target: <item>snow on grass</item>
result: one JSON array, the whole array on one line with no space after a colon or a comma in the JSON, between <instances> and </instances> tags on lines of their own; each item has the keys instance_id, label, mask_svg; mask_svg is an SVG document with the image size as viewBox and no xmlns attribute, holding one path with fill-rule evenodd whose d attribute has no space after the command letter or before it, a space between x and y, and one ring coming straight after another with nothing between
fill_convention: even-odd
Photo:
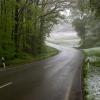
<instances>
[{"instance_id":1,"label":"snow on grass","mask_svg":"<svg viewBox=\"0 0 100 100\"><path fill-rule=\"evenodd\" d=\"M51 37L47 38L47 41L58 45L69 47L78 47L79 45L80 38L77 36L76 32L60 32L56 33L52 33Z\"/></svg>"},{"instance_id":2,"label":"snow on grass","mask_svg":"<svg viewBox=\"0 0 100 100\"><path fill-rule=\"evenodd\" d=\"M86 77L85 82L87 86L85 87L88 89L84 89L88 92L87 99L88 100L100 100L100 48L90 48L92 49L87 49L83 50L87 53L86 54L90 61L90 65L88 69L87 67L87 79Z\"/></svg>"},{"instance_id":3,"label":"snow on grass","mask_svg":"<svg viewBox=\"0 0 100 100\"><path fill-rule=\"evenodd\" d=\"M100 100L100 68L95 68L97 69L92 68L88 70L89 72L87 79L88 93L89 93L87 97L89 99L87 100ZM93 65L93 67L94 67L94 66ZM90 99L90 98L91 98L92 99Z\"/></svg>"}]
</instances>

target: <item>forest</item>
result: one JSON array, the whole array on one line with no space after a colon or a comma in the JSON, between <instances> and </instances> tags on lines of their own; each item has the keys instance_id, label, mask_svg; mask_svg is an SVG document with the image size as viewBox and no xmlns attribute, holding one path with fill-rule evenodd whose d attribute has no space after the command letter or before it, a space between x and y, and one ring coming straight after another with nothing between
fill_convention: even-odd
<instances>
[{"instance_id":1,"label":"forest","mask_svg":"<svg viewBox=\"0 0 100 100\"><path fill-rule=\"evenodd\" d=\"M50 35L49 34L51 31L54 25L58 23L60 19L64 19L64 16L61 15L60 12L65 10L66 9L70 9L71 13L71 17L73 20L73 25L78 33L78 35L81 39L80 46L81 44L81 48L86 48L91 47L100 46L99 37L100 39L100 33L99 35L100 27L100 13L99 15L100 9L100 5L98 0L52 0L0 0L0 57L4 56L7 59L13 59L14 57L16 58L22 52L28 52L33 54L34 55L40 54L43 50L44 52L44 42L46 37Z\"/></svg>"},{"instance_id":2,"label":"forest","mask_svg":"<svg viewBox=\"0 0 100 100\"><path fill-rule=\"evenodd\" d=\"M7 61L8 60L16 58L22 54L24 52L30 53L34 55L36 55L40 54L44 51L45 47L44 42L46 37L49 36L50 31L51 31L53 26L58 23L59 20L63 18L63 16L61 16L59 12L63 10L68 5L66 1L62 0L0 0L0 59L2 56L5 57Z\"/></svg>"},{"instance_id":3,"label":"forest","mask_svg":"<svg viewBox=\"0 0 100 100\"><path fill-rule=\"evenodd\" d=\"M65 87L62 89L63 86L67 86L63 83L70 82L68 87L74 88L73 86L75 85L75 89L73 90L78 90L78 84L81 82L83 86L81 86L83 90L84 100L100 100L100 0L0 0L0 68L0 72L1 77L0 89L6 87L4 86L12 85L15 80L11 82L7 84L1 84L6 80L15 78L17 76L16 80L18 87L16 88L25 88L26 92L23 90L24 93L27 93L27 89L29 90L31 88L34 90L39 89L39 93L38 94L36 90L37 96L41 93L49 92L43 88L47 87L45 88L51 91L50 94L52 89L56 91L51 92L56 93L55 98L57 96L57 89L58 91L58 98L65 92L59 91L65 89ZM68 49L68 46L64 47L58 44L60 48L59 51L53 48L46 46L45 41L47 37L50 37L50 33L54 27L54 25L59 24L62 19L66 23L71 23L74 28L74 30L77 34L78 38L80 39L79 43L79 47L72 47ZM34 62L25 66L18 69L20 71L15 71L17 67L13 70L10 71L8 70L11 66L11 69L15 67L13 66L19 64L30 63L28 62ZM53 58L37 63L33 64L36 60L40 60L46 58L48 58L58 53L61 50L60 54ZM6 99L5 92L7 92L7 97L10 92L5 90L1 93L4 93L3 97ZM6 89L12 90L12 88L16 89L14 86L13 87L5 88ZM70 14L67 16L66 10L68 10ZM67 95L71 94L71 98L74 93L72 90L72 94L70 93ZM19 86L18 81L23 83ZM5 73L7 69L8 73ZM21 76L22 80L19 80ZM26 88L23 85L27 85ZM44 92L40 91L42 86L42 91ZM15 91L16 96L19 91L16 93ZM82 94L77 92L76 94ZM84 64L80 63L83 61ZM78 69L80 65L80 70ZM79 75L79 70L81 71ZM68 78L66 82L66 77ZM72 81L74 85L72 86ZM12 95L13 97L13 93L11 91ZM74 100L79 100L78 98ZM28 68L28 72L26 71ZM80 75L80 79L78 79ZM29 85L29 89L28 88Z\"/></svg>"},{"instance_id":4,"label":"forest","mask_svg":"<svg viewBox=\"0 0 100 100\"><path fill-rule=\"evenodd\" d=\"M75 29L78 33L78 35L81 39L81 43L80 41L81 48L85 48L98 47L100 46L100 40L99 42L100 36L100 4L99 0L78 0L77 4L74 6L73 7L71 11L72 11L73 23L72 21L73 25L74 27L75 25Z\"/></svg>"}]
</instances>

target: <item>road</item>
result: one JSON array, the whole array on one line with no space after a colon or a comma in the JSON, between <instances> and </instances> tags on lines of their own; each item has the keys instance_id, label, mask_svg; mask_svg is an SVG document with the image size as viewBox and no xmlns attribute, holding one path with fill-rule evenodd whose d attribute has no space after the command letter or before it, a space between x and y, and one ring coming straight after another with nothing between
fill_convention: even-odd
<instances>
[{"instance_id":1,"label":"road","mask_svg":"<svg viewBox=\"0 0 100 100\"><path fill-rule=\"evenodd\" d=\"M82 98L81 73L82 69L82 65L84 57L81 51L79 51L73 48L66 48L62 47L62 48L58 46L58 47L54 45L54 47L58 48L60 51L61 52L57 55L48 59L41 61L28 64L22 65L18 68L8 69L4 71L0 71L0 100L83 100Z\"/></svg>"}]
</instances>

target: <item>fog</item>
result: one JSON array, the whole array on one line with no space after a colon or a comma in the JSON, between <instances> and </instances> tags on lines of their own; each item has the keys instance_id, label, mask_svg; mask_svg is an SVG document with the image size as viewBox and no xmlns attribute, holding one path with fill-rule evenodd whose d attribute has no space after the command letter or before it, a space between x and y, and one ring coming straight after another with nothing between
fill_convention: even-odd
<instances>
[{"instance_id":1,"label":"fog","mask_svg":"<svg viewBox=\"0 0 100 100\"><path fill-rule=\"evenodd\" d=\"M48 38L47 39L48 42L51 42L56 44L65 46L70 47L78 47L79 46L79 42L80 40L78 36L77 37L77 33L74 29L74 27L71 27L73 26L69 23L62 22L59 24L54 26L54 27L51 33L50 32L50 37Z\"/></svg>"}]
</instances>

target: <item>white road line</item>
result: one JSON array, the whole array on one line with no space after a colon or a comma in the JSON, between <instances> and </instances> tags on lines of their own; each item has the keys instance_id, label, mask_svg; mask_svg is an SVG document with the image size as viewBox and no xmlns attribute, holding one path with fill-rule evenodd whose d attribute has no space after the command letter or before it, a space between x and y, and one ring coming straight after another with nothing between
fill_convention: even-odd
<instances>
[{"instance_id":1,"label":"white road line","mask_svg":"<svg viewBox=\"0 0 100 100\"><path fill-rule=\"evenodd\" d=\"M5 84L1 86L0 85L0 89L1 89L12 84L13 84L13 82L9 82Z\"/></svg>"}]
</instances>

